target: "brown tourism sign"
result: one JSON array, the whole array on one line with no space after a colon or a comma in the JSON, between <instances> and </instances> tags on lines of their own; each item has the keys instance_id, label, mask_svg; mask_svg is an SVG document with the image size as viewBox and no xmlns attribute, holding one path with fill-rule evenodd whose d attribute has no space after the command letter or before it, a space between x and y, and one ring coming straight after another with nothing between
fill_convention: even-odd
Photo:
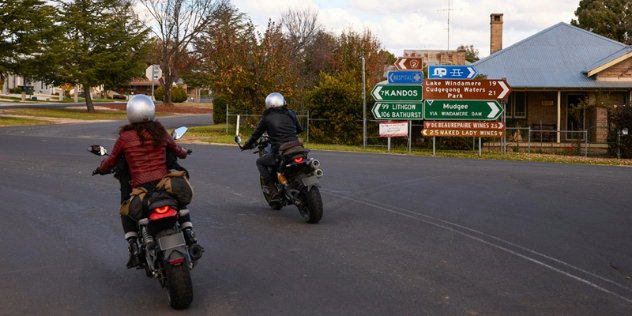
<instances>
[{"instance_id":1,"label":"brown tourism sign","mask_svg":"<svg viewBox=\"0 0 632 316\"><path fill-rule=\"evenodd\" d=\"M480 137L501 138L505 136L505 130L484 130L462 129L430 129L424 128L421 132L423 136L450 137Z\"/></svg>"},{"instance_id":2,"label":"brown tourism sign","mask_svg":"<svg viewBox=\"0 0 632 316\"><path fill-rule=\"evenodd\" d=\"M466 121L424 121L424 129L442 129L479 130L505 130L505 124L502 122L488 122Z\"/></svg>"},{"instance_id":3,"label":"brown tourism sign","mask_svg":"<svg viewBox=\"0 0 632 316\"><path fill-rule=\"evenodd\" d=\"M494 100L498 101L507 99L512 90L505 80L493 80L489 79L479 80L455 79L427 79L423 81L423 95L425 100Z\"/></svg>"},{"instance_id":4,"label":"brown tourism sign","mask_svg":"<svg viewBox=\"0 0 632 316\"><path fill-rule=\"evenodd\" d=\"M399 57L394 64L398 70L419 70L423 69L423 62L421 57Z\"/></svg>"}]
</instances>

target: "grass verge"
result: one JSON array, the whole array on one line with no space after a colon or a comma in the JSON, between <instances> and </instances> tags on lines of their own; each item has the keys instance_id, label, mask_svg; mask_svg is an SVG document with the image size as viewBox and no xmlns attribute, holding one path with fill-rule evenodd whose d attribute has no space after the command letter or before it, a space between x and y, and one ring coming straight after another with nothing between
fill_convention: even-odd
<instances>
[{"instance_id":1,"label":"grass verge","mask_svg":"<svg viewBox=\"0 0 632 316\"><path fill-rule=\"evenodd\" d=\"M25 125L32 125L51 124L51 122L49 121L40 120L25 118L5 117L1 117L0 115L0 126L4 126Z\"/></svg>"},{"instance_id":2,"label":"grass verge","mask_svg":"<svg viewBox=\"0 0 632 316\"><path fill-rule=\"evenodd\" d=\"M434 156L439 157L515 161L524 161L558 163L587 164L598 165L627 166L632 166L632 160L628 159L604 158L598 158L578 156L564 156L534 153L529 153L509 152L505 155L499 152L490 152L482 151L480 158L477 151L459 151L437 150ZM191 127L181 140L183 142L203 143L212 144L224 144L235 145L233 134L226 135L226 126L222 124L208 126ZM373 153L381 153L424 156L432 156L432 149L414 149L410 154L407 149L393 148L389 151L376 147L370 147L365 149L360 146L335 145L307 143L306 147L317 150L343 151L350 152ZM240 135L245 143L249 135Z\"/></svg>"}]
</instances>

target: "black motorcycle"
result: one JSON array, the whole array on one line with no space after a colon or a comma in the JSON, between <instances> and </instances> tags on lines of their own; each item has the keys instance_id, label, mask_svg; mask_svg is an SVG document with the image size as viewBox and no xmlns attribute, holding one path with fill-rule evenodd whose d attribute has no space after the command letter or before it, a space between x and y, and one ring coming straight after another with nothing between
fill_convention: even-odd
<instances>
[{"instance_id":1,"label":"black motorcycle","mask_svg":"<svg viewBox=\"0 0 632 316\"><path fill-rule=\"evenodd\" d=\"M273 209L278 210L287 205L296 205L302 217L309 223L316 223L320 221L323 215L323 207L322 200L319 189L319 180L323 175L323 171L319 169L320 165L319 161L313 158L308 158L307 156L309 149L304 148L300 142L292 142L281 145L277 159L277 166L269 169L271 173L276 175L274 183L278 191L281 198L280 202L274 202L270 205L270 196L267 185L261 175L259 180L263 194L266 200ZM260 156L273 152L268 135L264 134L254 145L258 148L254 152ZM236 136L235 141L243 151L240 137Z\"/></svg>"},{"instance_id":2,"label":"black motorcycle","mask_svg":"<svg viewBox=\"0 0 632 316\"><path fill-rule=\"evenodd\" d=\"M203 249L196 244L187 247L184 236L178 222L178 217L187 215L189 210L185 208L180 209L176 203L171 203L167 195L163 200L152 195L151 204L142 212L143 216L137 221L139 234L137 241L140 252L141 261L138 268L144 268L147 276L151 278L157 278L163 288L165 288L170 306L175 309L182 309L190 305L193 299L193 291L190 271L201 257ZM107 151L102 145L89 146L88 151L99 156L107 155ZM180 127L173 131L172 136L176 140L182 137L186 131L187 127ZM145 195L144 202L150 197Z\"/></svg>"}]
</instances>

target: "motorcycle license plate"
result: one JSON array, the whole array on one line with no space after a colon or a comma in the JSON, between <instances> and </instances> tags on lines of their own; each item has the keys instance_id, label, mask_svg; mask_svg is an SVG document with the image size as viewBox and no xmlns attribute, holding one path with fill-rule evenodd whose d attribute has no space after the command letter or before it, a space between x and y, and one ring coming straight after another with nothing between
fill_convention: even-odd
<instances>
[{"instance_id":1,"label":"motorcycle license plate","mask_svg":"<svg viewBox=\"0 0 632 316\"><path fill-rule=\"evenodd\" d=\"M171 235L163 237L159 239L158 240L159 245L161 250L165 250L185 245L185 241L184 237L182 233L178 233L178 234Z\"/></svg>"},{"instance_id":2,"label":"motorcycle license plate","mask_svg":"<svg viewBox=\"0 0 632 316\"><path fill-rule=\"evenodd\" d=\"M310 186L315 184L319 182L318 177L314 175L314 176L307 177L302 179L304 187L305 186Z\"/></svg>"}]
</instances>

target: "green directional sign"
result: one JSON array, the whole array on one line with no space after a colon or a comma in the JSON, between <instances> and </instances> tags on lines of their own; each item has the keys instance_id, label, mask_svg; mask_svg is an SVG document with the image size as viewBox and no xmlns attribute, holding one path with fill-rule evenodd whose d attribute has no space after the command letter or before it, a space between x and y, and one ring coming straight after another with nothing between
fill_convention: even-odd
<instances>
[{"instance_id":1,"label":"green directional sign","mask_svg":"<svg viewBox=\"0 0 632 316\"><path fill-rule=\"evenodd\" d=\"M502 114L503 110L499 103L496 101L474 100L426 100L424 108L424 117L428 120L474 120L483 121L487 120L492 121L497 119Z\"/></svg>"},{"instance_id":2,"label":"green directional sign","mask_svg":"<svg viewBox=\"0 0 632 316\"><path fill-rule=\"evenodd\" d=\"M378 84L372 89L371 94L375 100L379 102L384 101L390 102L391 101L422 101L422 85L391 84Z\"/></svg>"},{"instance_id":3,"label":"green directional sign","mask_svg":"<svg viewBox=\"0 0 632 316\"><path fill-rule=\"evenodd\" d=\"M402 102L390 102L388 103L376 102L372 110L373 115L377 119L383 119L388 120L393 119L416 120L423 120L423 102L419 101L414 103Z\"/></svg>"}]
</instances>

